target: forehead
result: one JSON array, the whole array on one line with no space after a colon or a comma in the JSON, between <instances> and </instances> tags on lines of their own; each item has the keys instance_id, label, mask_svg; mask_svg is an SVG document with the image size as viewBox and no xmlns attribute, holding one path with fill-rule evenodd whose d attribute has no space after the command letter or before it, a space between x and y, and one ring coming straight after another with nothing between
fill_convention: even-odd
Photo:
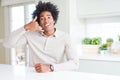
<instances>
[{"instance_id":1,"label":"forehead","mask_svg":"<svg viewBox=\"0 0 120 80\"><path fill-rule=\"evenodd\" d=\"M40 17L47 16L52 16L51 12L47 11L43 11L42 13L41 11Z\"/></svg>"}]
</instances>

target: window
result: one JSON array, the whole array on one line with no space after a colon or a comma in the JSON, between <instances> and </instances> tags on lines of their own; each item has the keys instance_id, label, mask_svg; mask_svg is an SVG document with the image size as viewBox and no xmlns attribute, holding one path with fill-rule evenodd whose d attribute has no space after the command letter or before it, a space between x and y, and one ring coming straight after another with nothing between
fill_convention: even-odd
<instances>
[{"instance_id":1,"label":"window","mask_svg":"<svg viewBox=\"0 0 120 80\"><path fill-rule=\"evenodd\" d=\"M104 43L105 42L107 38L113 38L114 42L118 41L118 35L120 35L120 30L119 32L120 28L120 24L119 20L120 22L120 18L118 15L117 17L113 17L103 18L98 18L90 19L86 20L86 36L91 37L96 37L97 36L102 38L102 42Z\"/></svg>"},{"instance_id":2,"label":"window","mask_svg":"<svg viewBox=\"0 0 120 80\"><path fill-rule=\"evenodd\" d=\"M82 32L82 30L84 34L80 34L80 33L78 34L80 39L78 40L81 40L81 43L82 43L82 39L85 37L91 37L89 38L96 37L101 37L102 39L102 44L104 44L105 43L107 38L111 38L115 41L113 43L117 44L116 43L118 44L114 46L117 46L114 49L119 47L120 48L118 45L119 39L118 35L120 35L120 16L110 16L108 17L97 17L84 19L84 20L83 24L85 24L78 27L82 28L75 31L78 32ZM112 46L109 48L110 50L111 48L111 52L109 52L109 50L108 51L107 53L103 54L99 54L100 52L97 54L95 53L91 54L87 53L89 54L86 54L82 52L81 44L80 45L79 47L78 45L78 54L80 54L80 59L85 59L100 60L115 61L120 61L119 57L120 55L120 54L116 52L114 53L113 54L112 50L113 49ZM84 27L81 27L82 26Z\"/></svg>"},{"instance_id":3,"label":"window","mask_svg":"<svg viewBox=\"0 0 120 80\"><path fill-rule=\"evenodd\" d=\"M24 24L25 24L31 21L32 19L32 14L35 8L35 4L26 4L26 5L12 6L10 6L9 11L10 19L9 20L10 28L10 32L12 32L17 29L24 26ZM26 61L26 56L29 56L25 54L27 52L25 48L18 48L16 49L12 48L10 54L11 52L11 61L12 65L20 64L24 65L27 60Z\"/></svg>"}]
</instances>

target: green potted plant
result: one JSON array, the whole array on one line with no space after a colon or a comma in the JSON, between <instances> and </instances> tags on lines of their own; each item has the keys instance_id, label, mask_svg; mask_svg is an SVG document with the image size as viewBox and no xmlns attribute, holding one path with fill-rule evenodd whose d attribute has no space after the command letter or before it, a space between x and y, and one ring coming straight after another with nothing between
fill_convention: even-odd
<instances>
[{"instance_id":1,"label":"green potted plant","mask_svg":"<svg viewBox=\"0 0 120 80\"><path fill-rule=\"evenodd\" d=\"M114 40L111 38L107 38L106 41L109 47L111 47L112 44Z\"/></svg>"},{"instance_id":2,"label":"green potted plant","mask_svg":"<svg viewBox=\"0 0 120 80\"><path fill-rule=\"evenodd\" d=\"M84 44L91 44L92 40L93 39L87 37L83 39L82 42Z\"/></svg>"},{"instance_id":3,"label":"green potted plant","mask_svg":"<svg viewBox=\"0 0 120 80\"><path fill-rule=\"evenodd\" d=\"M99 49L100 49L100 54L104 54L108 53L108 45L109 44L105 43L101 45Z\"/></svg>"},{"instance_id":4,"label":"green potted plant","mask_svg":"<svg viewBox=\"0 0 120 80\"><path fill-rule=\"evenodd\" d=\"M107 50L108 45L109 44L105 43L100 46L100 50Z\"/></svg>"},{"instance_id":5,"label":"green potted plant","mask_svg":"<svg viewBox=\"0 0 120 80\"><path fill-rule=\"evenodd\" d=\"M100 45L102 41L100 37L94 37L96 38L92 38L92 40L91 44L94 45Z\"/></svg>"},{"instance_id":6,"label":"green potted plant","mask_svg":"<svg viewBox=\"0 0 120 80\"><path fill-rule=\"evenodd\" d=\"M82 44L82 52L84 53L88 53L92 54L95 53L99 53L99 48L102 41L103 40L99 37L97 37L91 38L87 37L83 39L82 42L83 46Z\"/></svg>"},{"instance_id":7,"label":"green potted plant","mask_svg":"<svg viewBox=\"0 0 120 80\"><path fill-rule=\"evenodd\" d=\"M82 42L84 44L96 45L100 45L102 41L100 37L89 38L87 37L83 39Z\"/></svg>"},{"instance_id":8,"label":"green potted plant","mask_svg":"<svg viewBox=\"0 0 120 80\"><path fill-rule=\"evenodd\" d=\"M120 35L118 35L118 41L120 41Z\"/></svg>"}]
</instances>

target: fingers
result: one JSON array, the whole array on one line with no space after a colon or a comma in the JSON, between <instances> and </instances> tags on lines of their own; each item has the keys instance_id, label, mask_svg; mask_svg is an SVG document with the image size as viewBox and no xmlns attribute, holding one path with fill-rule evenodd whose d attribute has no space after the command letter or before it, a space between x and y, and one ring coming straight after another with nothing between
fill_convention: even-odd
<instances>
[{"instance_id":1,"label":"fingers","mask_svg":"<svg viewBox=\"0 0 120 80\"><path fill-rule=\"evenodd\" d=\"M38 72L41 72L41 65L40 64L36 64L35 66L35 70Z\"/></svg>"},{"instance_id":2,"label":"fingers","mask_svg":"<svg viewBox=\"0 0 120 80\"><path fill-rule=\"evenodd\" d=\"M36 72L41 72L41 68L42 67L39 66L35 67Z\"/></svg>"},{"instance_id":3,"label":"fingers","mask_svg":"<svg viewBox=\"0 0 120 80\"><path fill-rule=\"evenodd\" d=\"M51 64L45 64L37 63L39 64L35 64L35 68L36 72L40 72L43 73L47 72L51 72L50 65Z\"/></svg>"},{"instance_id":4,"label":"fingers","mask_svg":"<svg viewBox=\"0 0 120 80\"><path fill-rule=\"evenodd\" d=\"M31 21L34 22L37 20L37 16L35 16L35 18Z\"/></svg>"},{"instance_id":5,"label":"fingers","mask_svg":"<svg viewBox=\"0 0 120 80\"><path fill-rule=\"evenodd\" d=\"M38 63L34 65L36 66L34 67L40 66L42 64Z\"/></svg>"}]
</instances>

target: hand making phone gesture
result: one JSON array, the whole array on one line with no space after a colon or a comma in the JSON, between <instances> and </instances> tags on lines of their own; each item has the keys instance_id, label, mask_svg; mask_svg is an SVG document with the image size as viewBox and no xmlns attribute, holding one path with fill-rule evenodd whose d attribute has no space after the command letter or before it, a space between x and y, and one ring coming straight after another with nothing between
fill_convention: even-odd
<instances>
[{"instance_id":1,"label":"hand making phone gesture","mask_svg":"<svg viewBox=\"0 0 120 80\"><path fill-rule=\"evenodd\" d=\"M43 28L41 28L36 20L37 20L37 16L35 16L35 18L29 23L24 26L25 30L30 30L39 32L44 30L41 29Z\"/></svg>"}]
</instances>

